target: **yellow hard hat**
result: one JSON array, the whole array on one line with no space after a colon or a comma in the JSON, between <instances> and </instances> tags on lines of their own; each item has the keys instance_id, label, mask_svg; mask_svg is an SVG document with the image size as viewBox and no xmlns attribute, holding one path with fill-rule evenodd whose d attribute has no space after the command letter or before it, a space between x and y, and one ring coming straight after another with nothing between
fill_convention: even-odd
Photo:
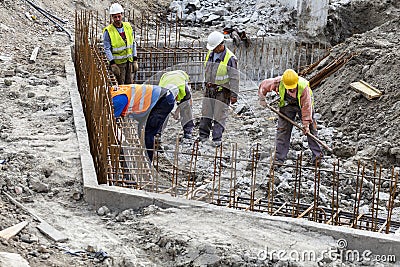
<instances>
[{"instance_id":1,"label":"yellow hard hat","mask_svg":"<svg viewBox=\"0 0 400 267\"><path fill-rule=\"evenodd\" d=\"M282 80L282 81L286 89L292 89L296 88L298 83L299 77L297 73L292 69L288 69L283 73Z\"/></svg>"}]
</instances>

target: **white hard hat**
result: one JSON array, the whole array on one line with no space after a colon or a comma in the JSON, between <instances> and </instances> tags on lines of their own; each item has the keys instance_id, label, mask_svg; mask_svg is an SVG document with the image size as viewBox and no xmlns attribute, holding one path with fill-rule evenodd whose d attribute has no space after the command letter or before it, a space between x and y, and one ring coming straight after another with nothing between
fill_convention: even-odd
<instances>
[{"instance_id":1,"label":"white hard hat","mask_svg":"<svg viewBox=\"0 0 400 267\"><path fill-rule=\"evenodd\" d=\"M222 43L224 39L224 35L222 33L215 31L208 36L207 47L207 49L211 50L215 49L218 45Z\"/></svg>"},{"instance_id":2,"label":"white hard hat","mask_svg":"<svg viewBox=\"0 0 400 267\"><path fill-rule=\"evenodd\" d=\"M117 3L113 3L110 8L109 13L110 11L110 15L117 14L125 12L124 11L121 5Z\"/></svg>"}]
</instances>

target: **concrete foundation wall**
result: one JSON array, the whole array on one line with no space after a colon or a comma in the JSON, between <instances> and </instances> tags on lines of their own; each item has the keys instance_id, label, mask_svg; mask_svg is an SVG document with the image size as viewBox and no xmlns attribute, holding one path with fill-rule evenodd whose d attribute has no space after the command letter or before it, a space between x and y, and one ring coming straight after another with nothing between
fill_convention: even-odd
<instances>
[{"instance_id":1,"label":"concrete foundation wall","mask_svg":"<svg viewBox=\"0 0 400 267\"><path fill-rule=\"evenodd\" d=\"M327 23L328 10L329 0L278 0L281 4L291 9L296 9L298 12L298 25L299 31L309 36L317 36L326 25Z\"/></svg>"}]
</instances>

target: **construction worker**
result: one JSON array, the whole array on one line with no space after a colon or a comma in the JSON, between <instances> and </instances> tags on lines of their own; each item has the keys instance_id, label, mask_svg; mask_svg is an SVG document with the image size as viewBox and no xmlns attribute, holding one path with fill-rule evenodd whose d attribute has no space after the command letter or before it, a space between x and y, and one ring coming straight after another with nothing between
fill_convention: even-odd
<instances>
[{"instance_id":1,"label":"construction worker","mask_svg":"<svg viewBox=\"0 0 400 267\"><path fill-rule=\"evenodd\" d=\"M133 30L129 22L123 22L123 15L124 11L121 5L117 3L115 3L110 6L109 12L114 22L103 29L103 43L106 55L112 71L116 77L118 84L133 84L132 70L135 74L138 70L137 53Z\"/></svg>"},{"instance_id":2,"label":"construction worker","mask_svg":"<svg viewBox=\"0 0 400 267\"><path fill-rule=\"evenodd\" d=\"M184 133L184 139L191 139L194 126L192 110L192 103L191 92L189 82L189 75L185 71L179 70L173 70L175 71L170 71L163 74L159 82L159 86L169 89L175 97L178 106L174 114L173 113L174 118L178 120L180 118L181 123Z\"/></svg>"},{"instance_id":3,"label":"construction worker","mask_svg":"<svg viewBox=\"0 0 400 267\"><path fill-rule=\"evenodd\" d=\"M210 132L212 129L212 139L215 146L220 146L222 142L222 135L225 129L226 120L228 115L229 104L234 104L237 100L237 94L239 86L239 74L237 68L237 58L224 44L224 36L221 32L213 31L208 37L207 46L208 52L204 63L205 69L205 93L202 105L202 115L199 127L199 141L203 142L209 139Z\"/></svg>"},{"instance_id":4,"label":"construction worker","mask_svg":"<svg viewBox=\"0 0 400 267\"><path fill-rule=\"evenodd\" d=\"M169 115L173 108L175 103L174 97L170 90L155 85L141 84L131 84L129 85L125 85L113 86L111 90L111 94L114 110L114 114L115 118L121 117L131 117L139 122L139 133L142 125L145 125L145 130L144 134L145 144L150 162L153 158L154 137L159 131L168 115Z\"/></svg>"},{"instance_id":5,"label":"construction worker","mask_svg":"<svg viewBox=\"0 0 400 267\"><path fill-rule=\"evenodd\" d=\"M316 121L314 117L314 104L312 91L307 80L301 77L292 69L288 69L282 74L284 75L262 81L259 87L258 93L261 106L267 107L265 98L266 94L273 91L279 95L279 111L293 121L298 113L302 121L303 128L303 133L307 136L307 140L312 153L312 162L314 165L316 160L320 161L323 155L320 147L318 143L307 134L310 133L317 137L317 132ZM285 161L289 150L291 134L293 126L290 122L279 116L278 121L276 137L276 153L275 157L276 163L281 164Z\"/></svg>"}]
</instances>

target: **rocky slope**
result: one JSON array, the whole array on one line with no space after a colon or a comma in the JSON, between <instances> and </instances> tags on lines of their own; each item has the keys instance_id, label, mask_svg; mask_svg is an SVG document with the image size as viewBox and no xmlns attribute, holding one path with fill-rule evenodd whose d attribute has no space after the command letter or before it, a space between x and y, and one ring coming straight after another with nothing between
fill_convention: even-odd
<instances>
[{"instance_id":1,"label":"rocky slope","mask_svg":"<svg viewBox=\"0 0 400 267\"><path fill-rule=\"evenodd\" d=\"M332 52L332 57L338 57L342 52L356 54L348 63L325 81L316 90L316 98L319 111L330 126L336 127L342 130L344 134L338 141L337 146L347 145L353 147L353 154L368 161L373 159L388 165L393 164L398 166L400 162L400 134L399 130L400 116L400 95L397 84L400 78L400 58L398 52L400 48L400 38L397 32L400 25L400 19L396 18L383 24L366 33L354 35L335 47ZM379 99L369 100L350 88L349 84L361 80L365 81L383 92L383 94Z\"/></svg>"}]
</instances>

